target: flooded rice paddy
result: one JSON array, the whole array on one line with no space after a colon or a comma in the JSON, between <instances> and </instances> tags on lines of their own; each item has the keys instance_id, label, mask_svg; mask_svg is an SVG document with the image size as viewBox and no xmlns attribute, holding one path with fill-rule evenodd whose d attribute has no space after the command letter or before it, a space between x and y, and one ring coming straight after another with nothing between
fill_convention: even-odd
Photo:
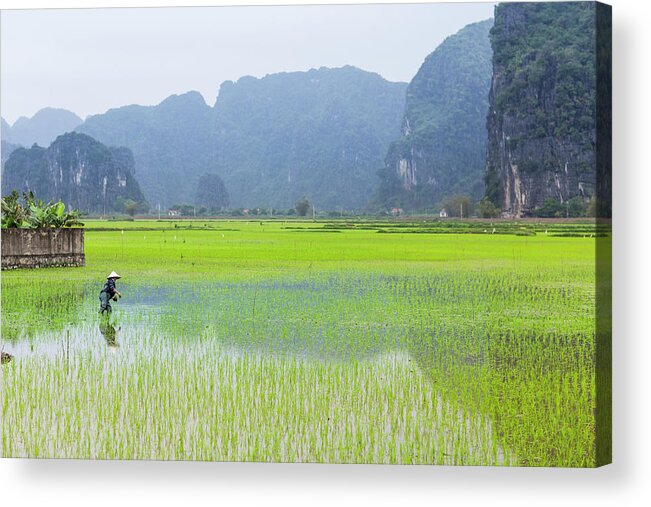
<instances>
[{"instance_id":1,"label":"flooded rice paddy","mask_svg":"<svg viewBox=\"0 0 651 507\"><path fill-rule=\"evenodd\" d=\"M2 273L3 349L15 357L2 367L2 456L305 462L593 466L595 459L595 423L594 238L574 237L437 234L378 234L378 230L341 230L341 234L320 234L315 224L260 222L165 223L150 222L90 225L86 235L87 267ZM111 269L123 275L117 286L124 295L109 318L98 316L98 292Z\"/></svg>"}]
</instances>

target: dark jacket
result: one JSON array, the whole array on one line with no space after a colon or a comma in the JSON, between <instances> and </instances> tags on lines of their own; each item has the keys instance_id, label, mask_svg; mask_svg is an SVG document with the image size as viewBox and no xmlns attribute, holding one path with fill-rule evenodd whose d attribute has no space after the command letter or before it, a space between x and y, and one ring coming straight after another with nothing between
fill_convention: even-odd
<instances>
[{"instance_id":1,"label":"dark jacket","mask_svg":"<svg viewBox=\"0 0 651 507\"><path fill-rule=\"evenodd\" d=\"M112 297L117 293L114 279L107 279L107 280L101 292L105 292L108 293L110 299Z\"/></svg>"}]
</instances>

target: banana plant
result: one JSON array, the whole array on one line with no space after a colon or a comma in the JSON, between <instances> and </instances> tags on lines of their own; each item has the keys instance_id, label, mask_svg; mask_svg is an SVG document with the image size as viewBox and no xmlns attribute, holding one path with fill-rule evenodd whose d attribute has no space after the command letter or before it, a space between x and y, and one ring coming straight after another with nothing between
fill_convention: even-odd
<instances>
[{"instance_id":1,"label":"banana plant","mask_svg":"<svg viewBox=\"0 0 651 507\"><path fill-rule=\"evenodd\" d=\"M60 201L55 202L51 201L44 203L41 199L36 199L31 191L27 193L23 193L23 198L24 204L20 204L18 192L14 190L11 195L2 199L2 228L28 228L32 229L53 227L57 228L66 227L72 227L78 225L84 226L79 220L80 214L78 210L71 210L66 213L64 203Z\"/></svg>"},{"instance_id":2,"label":"banana plant","mask_svg":"<svg viewBox=\"0 0 651 507\"><path fill-rule=\"evenodd\" d=\"M2 228L21 228L24 220L25 213L23 208L19 201L19 196L18 192L14 190L11 195L1 199L1 209L2 215L1 224Z\"/></svg>"}]
</instances>

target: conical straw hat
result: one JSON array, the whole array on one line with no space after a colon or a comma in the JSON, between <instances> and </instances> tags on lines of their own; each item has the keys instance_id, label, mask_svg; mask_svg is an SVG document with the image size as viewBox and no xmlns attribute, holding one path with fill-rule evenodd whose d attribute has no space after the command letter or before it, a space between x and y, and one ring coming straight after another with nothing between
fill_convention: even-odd
<instances>
[{"instance_id":1,"label":"conical straw hat","mask_svg":"<svg viewBox=\"0 0 651 507\"><path fill-rule=\"evenodd\" d=\"M107 280L109 278L121 278L120 274L119 276L115 271L113 271L107 276Z\"/></svg>"}]
</instances>

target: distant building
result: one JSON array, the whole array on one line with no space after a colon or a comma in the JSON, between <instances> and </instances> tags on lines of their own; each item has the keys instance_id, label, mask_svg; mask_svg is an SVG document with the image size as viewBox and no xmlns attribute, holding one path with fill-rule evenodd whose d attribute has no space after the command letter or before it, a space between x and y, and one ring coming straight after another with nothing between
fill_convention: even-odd
<instances>
[{"instance_id":1,"label":"distant building","mask_svg":"<svg viewBox=\"0 0 651 507\"><path fill-rule=\"evenodd\" d=\"M439 217L442 218L447 218L448 216L447 210L444 208L440 210Z\"/></svg>"},{"instance_id":2,"label":"distant building","mask_svg":"<svg viewBox=\"0 0 651 507\"><path fill-rule=\"evenodd\" d=\"M401 208L393 207L390 212L392 216L396 216L400 215L403 211L403 209Z\"/></svg>"},{"instance_id":3,"label":"distant building","mask_svg":"<svg viewBox=\"0 0 651 507\"><path fill-rule=\"evenodd\" d=\"M180 211L176 209L170 209L168 212L168 216L178 216L180 215Z\"/></svg>"}]
</instances>

